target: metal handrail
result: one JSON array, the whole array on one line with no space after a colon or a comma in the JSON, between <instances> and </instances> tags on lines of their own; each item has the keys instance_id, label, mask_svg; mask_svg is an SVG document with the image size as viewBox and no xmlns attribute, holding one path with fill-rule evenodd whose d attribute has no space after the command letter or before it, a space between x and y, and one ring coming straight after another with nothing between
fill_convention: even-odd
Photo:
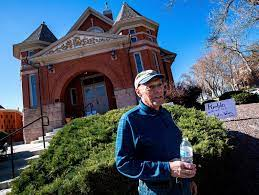
<instances>
[{"instance_id":1,"label":"metal handrail","mask_svg":"<svg viewBox=\"0 0 259 195\"><path fill-rule=\"evenodd\" d=\"M12 170L12 177L15 178L14 167L14 159L13 155L14 157L13 148L13 141L12 139L13 135L20 131L36 122L36 121L41 120L42 126L43 129L43 126L48 126L49 124L49 120L48 116L42 116L41 114L41 116L28 124L18 129L4 137L5 138L0 139L0 141L2 141L10 137L11 139L11 154ZM47 120L47 124L43 124L43 118L46 118ZM44 134L44 130L43 133L43 143L45 149L45 143Z\"/></svg>"},{"instance_id":2,"label":"metal handrail","mask_svg":"<svg viewBox=\"0 0 259 195\"><path fill-rule=\"evenodd\" d=\"M87 112L87 109L90 105L90 113L93 114L93 103L89 102L91 103L88 103L85 107L85 108L84 112ZM85 114L86 113L84 113L84 114Z\"/></svg>"},{"instance_id":3,"label":"metal handrail","mask_svg":"<svg viewBox=\"0 0 259 195\"><path fill-rule=\"evenodd\" d=\"M49 125L49 118L46 116L42 116L38 118L26 125L20 128L4 137L5 138L0 139L0 141L2 141L13 135L27 127L39 120L45 118L47 119L47 124L45 125L43 123L43 126L47 126Z\"/></svg>"}]
</instances>

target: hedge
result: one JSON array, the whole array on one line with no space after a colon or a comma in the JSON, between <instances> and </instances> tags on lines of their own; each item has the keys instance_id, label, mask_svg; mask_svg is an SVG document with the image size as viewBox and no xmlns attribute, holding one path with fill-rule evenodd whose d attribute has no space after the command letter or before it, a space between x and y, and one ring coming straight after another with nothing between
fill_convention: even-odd
<instances>
[{"instance_id":1,"label":"hedge","mask_svg":"<svg viewBox=\"0 0 259 195\"><path fill-rule=\"evenodd\" d=\"M229 91L231 92L227 92L223 94L219 97L219 100L223 100L233 98L235 100L236 104L243 104L254 103L258 103L259 101L259 95L250 93L245 91Z\"/></svg>"},{"instance_id":2,"label":"hedge","mask_svg":"<svg viewBox=\"0 0 259 195\"><path fill-rule=\"evenodd\" d=\"M56 134L50 143L50 147L41 154L39 159L31 162L30 167L26 168L16 180L12 183L12 194L98 194L102 193L109 194L132 194L136 193L136 182L128 179L118 173L114 165L114 150L118 120L125 111L130 108L124 109L113 110L103 115L97 115L84 118L75 119ZM196 179L200 187L200 194L208 194L208 190L215 187L215 183L222 179L222 166L220 166L224 157L231 148L228 144L228 140L226 132L222 125L222 123L215 118L206 116L204 112L198 111L194 109L189 109L179 106L165 106L171 113L178 126L181 128L183 135L188 137L194 148L194 162L199 165L198 172ZM217 187L214 192L219 194L221 189Z\"/></svg>"}]
</instances>

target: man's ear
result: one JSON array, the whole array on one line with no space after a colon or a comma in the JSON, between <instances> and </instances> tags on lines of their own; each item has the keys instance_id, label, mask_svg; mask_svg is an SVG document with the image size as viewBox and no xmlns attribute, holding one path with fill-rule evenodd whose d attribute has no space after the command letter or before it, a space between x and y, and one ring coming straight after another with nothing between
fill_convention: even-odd
<instances>
[{"instance_id":1,"label":"man's ear","mask_svg":"<svg viewBox=\"0 0 259 195\"><path fill-rule=\"evenodd\" d=\"M141 95L139 87L136 89L135 90L135 91L139 98L140 97L141 99Z\"/></svg>"}]
</instances>

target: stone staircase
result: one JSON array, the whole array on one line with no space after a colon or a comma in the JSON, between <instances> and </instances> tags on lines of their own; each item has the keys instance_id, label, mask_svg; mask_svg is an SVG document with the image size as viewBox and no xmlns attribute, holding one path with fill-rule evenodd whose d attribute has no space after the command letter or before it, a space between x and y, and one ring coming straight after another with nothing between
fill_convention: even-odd
<instances>
[{"instance_id":1,"label":"stone staircase","mask_svg":"<svg viewBox=\"0 0 259 195\"><path fill-rule=\"evenodd\" d=\"M62 127L60 128L53 129L53 131L46 133L45 137L44 135L45 142L49 142L56 133L61 129L62 129ZM43 143L43 136L39 136L41 137L38 137L38 139L31 142L31 144Z\"/></svg>"},{"instance_id":2,"label":"stone staircase","mask_svg":"<svg viewBox=\"0 0 259 195\"><path fill-rule=\"evenodd\" d=\"M40 154L44 149L43 144L43 140L42 136L37 139L37 140L33 141L29 144L21 144L13 146L14 158L14 172L16 177L19 176L20 172L28 166L28 162L38 158ZM13 179L12 178L12 170L11 155L7 155L9 156L5 159L0 160L0 195L5 194L10 191L10 185ZM46 133L45 139L46 149L49 145L49 142L52 138L61 128L53 129L53 130L54 131ZM12 154L9 146L8 150L8 154Z\"/></svg>"}]
</instances>

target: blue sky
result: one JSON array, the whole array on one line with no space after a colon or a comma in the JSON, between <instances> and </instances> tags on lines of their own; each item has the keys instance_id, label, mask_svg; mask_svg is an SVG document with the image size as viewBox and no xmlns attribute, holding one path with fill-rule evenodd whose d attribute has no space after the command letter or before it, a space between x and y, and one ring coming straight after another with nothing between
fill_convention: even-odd
<instances>
[{"instance_id":1,"label":"blue sky","mask_svg":"<svg viewBox=\"0 0 259 195\"><path fill-rule=\"evenodd\" d=\"M44 21L58 39L63 37L89 5L90 6L100 12L103 12L105 0L46 0L42 1L28 0L23 1L17 0L10 0L6 1L0 1L0 23L1 27L0 32L0 104L6 108L18 109L22 110L22 95L20 75L20 61L13 57L12 45L21 42L25 39ZM167 0L127 0L126 2L143 15L161 24L159 28L158 42L160 46L177 54L176 59L172 66L172 70L175 81L178 81L181 74L188 71L189 69L197 60L204 53L206 40L209 32L207 19L210 9L210 5L208 0L203 0L195 1L191 0L187 1L179 0L175 6L171 9L167 9L165 5ZM116 17L121 7L123 1L119 0L109 0L108 3L113 12L114 17Z\"/></svg>"}]
</instances>

